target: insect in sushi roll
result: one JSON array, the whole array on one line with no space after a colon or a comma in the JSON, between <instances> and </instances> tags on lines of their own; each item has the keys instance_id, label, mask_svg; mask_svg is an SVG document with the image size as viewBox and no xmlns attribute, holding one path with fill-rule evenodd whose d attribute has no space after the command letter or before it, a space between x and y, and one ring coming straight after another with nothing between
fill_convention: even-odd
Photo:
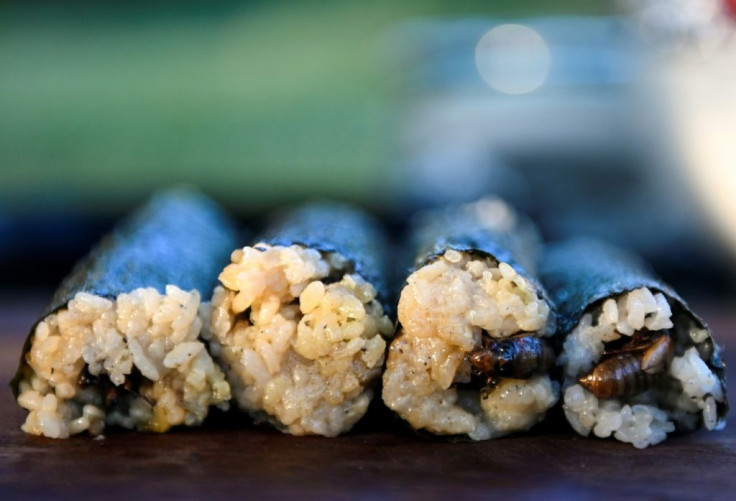
<instances>
[{"instance_id":1,"label":"insect in sushi roll","mask_svg":"<svg viewBox=\"0 0 736 501\"><path fill-rule=\"evenodd\" d=\"M233 396L239 407L259 421L271 423L286 434L335 436L349 430L366 412L383 368L387 339L395 329L387 313L386 292L386 242L377 222L366 214L348 206L332 203L315 203L294 209L279 216L254 244L233 251L230 264L219 275L221 286L214 292L210 343L232 386Z\"/></svg>"},{"instance_id":2,"label":"insect in sushi roll","mask_svg":"<svg viewBox=\"0 0 736 501\"><path fill-rule=\"evenodd\" d=\"M413 428L439 435L464 436L474 440L483 440L527 430L541 420L558 399L558 384L548 375L555 358L550 337L555 333L555 315L549 299L534 274L540 241L533 224L500 200L485 199L473 204L426 213L414 220L409 253L415 260L401 293L398 305L399 331L390 346L383 382L383 402Z\"/></svg>"},{"instance_id":3,"label":"insect in sushi roll","mask_svg":"<svg viewBox=\"0 0 736 501\"><path fill-rule=\"evenodd\" d=\"M564 411L568 421L578 433L585 436L612 437L640 448L658 443L666 439L668 433L703 428L710 430L723 428L728 407L724 385L725 367L720 358L720 349L705 324L672 289L657 278L640 258L608 244L593 239L577 239L550 246L541 270L542 279L555 300L560 313L560 331L565 337L559 361L564 370Z\"/></svg>"},{"instance_id":4,"label":"insect in sushi roll","mask_svg":"<svg viewBox=\"0 0 736 501\"><path fill-rule=\"evenodd\" d=\"M215 203L196 192L181 188L162 192L120 224L83 259L63 282L27 339L18 372L11 384L19 405L29 411L22 429L28 433L55 438L63 438L86 431L93 435L101 434L108 425L162 433L175 425L198 425L207 416L210 406L228 407L230 387L199 338L202 322L199 310L205 310L219 270L225 263L235 241L235 232L229 220Z\"/></svg>"}]
</instances>

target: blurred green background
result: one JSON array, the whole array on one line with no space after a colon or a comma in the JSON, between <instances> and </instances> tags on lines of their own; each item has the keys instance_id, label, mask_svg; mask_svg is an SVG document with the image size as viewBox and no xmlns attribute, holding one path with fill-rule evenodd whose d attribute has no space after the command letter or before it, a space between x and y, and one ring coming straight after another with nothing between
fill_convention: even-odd
<instances>
[{"instance_id":1,"label":"blurred green background","mask_svg":"<svg viewBox=\"0 0 736 501\"><path fill-rule=\"evenodd\" d=\"M383 34L401 21L414 18L480 15L500 17L565 14L606 14L612 9L608 2L574 1L437 1L427 0L354 2L313 0L296 2L234 1L213 4L202 2L29 2L0 4L0 208L11 216L64 208L98 214L117 215L156 186L177 181L193 181L231 206L244 211L315 195L332 195L355 200L375 208L387 197L395 153L397 96L385 60L395 48L381 44Z\"/></svg>"}]
</instances>

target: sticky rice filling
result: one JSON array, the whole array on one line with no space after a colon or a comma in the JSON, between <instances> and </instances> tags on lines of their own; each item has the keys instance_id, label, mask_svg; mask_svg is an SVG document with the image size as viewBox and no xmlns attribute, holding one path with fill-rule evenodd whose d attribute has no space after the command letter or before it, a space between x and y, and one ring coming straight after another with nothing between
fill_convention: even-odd
<instances>
[{"instance_id":1,"label":"sticky rice filling","mask_svg":"<svg viewBox=\"0 0 736 501\"><path fill-rule=\"evenodd\" d=\"M373 286L352 270L352 263L339 254L323 252L297 245L288 247L259 244L234 251L231 262L219 276L222 286L215 290L209 339L213 350L226 372L239 406L259 420L267 421L288 433L298 435L311 434L334 436L349 430L365 413L373 395L373 388L382 371L387 338L393 333L393 324L384 313Z\"/></svg>"},{"instance_id":2,"label":"sticky rice filling","mask_svg":"<svg viewBox=\"0 0 736 501\"><path fill-rule=\"evenodd\" d=\"M601 438L612 436L621 441L631 443L640 449L663 441L671 431L696 429L700 424L710 430L722 427L724 423L718 421L716 408L725 398L723 385L705 362L712 354L713 344L706 330L701 327L678 305L672 305L662 293L643 287L606 300L590 308L566 339L559 360L565 372L564 410L569 422L578 433L586 436L592 433ZM652 386L644 392L629 396L600 399L577 380L589 373L603 358L602 354L611 346L619 346L637 333L648 332L667 332L674 344L674 354L666 362Z\"/></svg>"},{"instance_id":3,"label":"sticky rice filling","mask_svg":"<svg viewBox=\"0 0 736 501\"><path fill-rule=\"evenodd\" d=\"M469 355L482 346L484 336L496 339L506 339L520 334L543 338L554 334L554 322L548 305L539 295L533 284L505 263L479 255L448 250L444 255L410 275L400 297L398 312L401 332L391 345L384 375L383 399L387 406L396 412L416 429L424 429L436 434L466 435L475 440L482 440L528 429L543 418L546 412L558 399L558 386L545 374L539 374L527 379L499 378L491 390L470 387L472 369L468 359Z\"/></svg>"},{"instance_id":4,"label":"sticky rice filling","mask_svg":"<svg viewBox=\"0 0 736 501\"><path fill-rule=\"evenodd\" d=\"M18 403L29 412L22 429L27 433L62 439L85 431L93 435L100 435L107 424L145 431L163 432L176 425L197 425L204 420L211 405L227 408L231 390L222 372L214 363L198 336L202 325L198 309L209 307L201 304L198 291L186 292L168 285L164 295L152 288L137 289L112 300L84 292L77 293L66 307L48 316L36 325L26 360L25 376L19 383Z\"/></svg>"}]
</instances>

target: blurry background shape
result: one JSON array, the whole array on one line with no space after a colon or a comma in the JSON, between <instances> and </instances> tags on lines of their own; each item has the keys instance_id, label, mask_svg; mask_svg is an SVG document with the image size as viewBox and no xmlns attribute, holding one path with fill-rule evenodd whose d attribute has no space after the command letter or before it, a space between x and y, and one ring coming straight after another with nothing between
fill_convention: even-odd
<instances>
[{"instance_id":1,"label":"blurry background shape","mask_svg":"<svg viewBox=\"0 0 736 501\"><path fill-rule=\"evenodd\" d=\"M492 28L480 38L475 48L475 60L478 71L485 82L494 89L500 92L508 94L523 94L533 91L543 84L549 72L550 62L550 54L546 43L540 35L530 27L518 24L502 24Z\"/></svg>"},{"instance_id":2,"label":"blurry background shape","mask_svg":"<svg viewBox=\"0 0 736 501\"><path fill-rule=\"evenodd\" d=\"M397 195L405 208L404 212L410 212L415 208L461 202L471 202L488 194L502 190L505 197L517 200L523 199L529 195L528 185L518 171L510 166L503 160L476 135L467 134L463 127L456 130L448 130L426 142L423 137L415 139L416 149L406 160L397 174L404 181L396 183L399 187Z\"/></svg>"},{"instance_id":3,"label":"blurry background shape","mask_svg":"<svg viewBox=\"0 0 736 501\"><path fill-rule=\"evenodd\" d=\"M725 235L734 231L730 142L733 87L733 11L721 0L592 2L579 0L499 2L410 0L265 2L257 0L104 3L82 0L66 5L48 1L0 3L0 269L7 284L54 283L111 223L159 186L183 181L198 185L253 223L277 205L325 195L357 202L380 214L398 233L409 212L420 207L474 199L489 193L504 196L539 220L547 238L590 233L639 250L678 277L708 270L718 284L728 279L719 271L736 263L726 259L713 228Z\"/></svg>"},{"instance_id":4,"label":"blurry background shape","mask_svg":"<svg viewBox=\"0 0 736 501\"><path fill-rule=\"evenodd\" d=\"M736 3L713 0L681 0L668 2L650 0L629 5L633 19L638 23L646 41L653 45L658 57L653 60L649 83L661 91L672 126L672 147L676 152L678 163L686 172L686 179L698 199L698 205L708 216L708 226L717 230L731 248L732 256L736 256L736 20L734 16ZM669 11L669 16L656 14Z\"/></svg>"},{"instance_id":5,"label":"blurry background shape","mask_svg":"<svg viewBox=\"0 0 736 501\"><path fill-rule=\"evenodd\" d=\"M337 196L362 202L378 209L386 205L396 134L395 98L388 84L384 54L377 52L377 38L394 24L414 17L569 11L604 12L607 8L578 0L514 2L480 2L469 0L442 3L431 0L352 2L321 0L266 2L260 0L115 2L78 1L73 2L15 1L0 3L0 204L17 215L36 210L89 210L115 217L156 187L168 182L187 181L201 185L241 212L264 210L277 204L314 196ZM404 49L393 45L390 54Z\"/></svg>"},{"instance_id":6,"label":"blurry background shape","mask_svg":"<svg viewBox=\"0 0 736 501\"><path fill-rule=\"evenodd\" d=\"M696 52L706 56L715 53L727 39L733 37L733 20L729 18L729 0L624 0L623 4L637 26L639 35L651 49L661 54L675 54L679 52Z\"/></svg>"},{"instance_id":7,"label":"blurry background shape","mask_svg":"<svg viewBox=\"0 0 736 501\"><path fill-rule=\"evenodd\" d=\"M658 263L658 268L684 275L701 276L706 271L716 287L730 287L729 275L719 274L728 261L697 201L697 194L684 171L682 155L675 138L671 103L662 96L663 88L651 74L657 72L658 51L652 51L639 34L636 23L625 17L555 17L502 20L477 18L421 20L405 23L389 34L392 41L405 47L395 64L406 74L399 91L404 97L402 140L404 184L411 187L410 205L429 206L447 202L449 192L459 200L469 200L479 192L496 193L533 215L549 239L558 239L581 234L597 236L634 249ZM507 26L522 27L525 33L535 33L549 57L542 85L528 85L524 94L513 94L490 84L485 68L504 68L504 72L518 72L520 81L526 79L530 68L539 67L540 56L533 50L522 50L513 42L519 35L508 34ZM450 179L473 179L462 184L466 191L446 190L438 196L438 186L451 186ZM485 50L485 67L477 66L479 47L489 46L488 33L493 34L490 50ZM512 42L503 44L503 35Z\"/></svg>"}]
</instances>

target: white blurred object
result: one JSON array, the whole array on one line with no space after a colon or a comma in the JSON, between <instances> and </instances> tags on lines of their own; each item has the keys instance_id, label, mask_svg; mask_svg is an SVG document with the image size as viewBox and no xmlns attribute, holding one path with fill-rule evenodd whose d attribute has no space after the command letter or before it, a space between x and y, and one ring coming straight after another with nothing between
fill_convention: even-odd
<instances>
[{"instance_id":1,"label":"white blurred object","mask_svg":"<svg viewBox=\"0 0 736 501\"><path fill-rule=\"evenodd\" d=\"M701 205L709 216L712 224L727 241L736 255L736 43L732 42L705 61L694 60L682 58L663 62L661 76L673 121L675 143L682 152L685 170Z\"/></svg>"},{"instance_id":2,"label":"white blurred object","mask_svg":"<svg viewBox=\"0 0 736 501\"><path fill-rule=\"evenodd\" d=\"M716 17L711 13L685 13L679 20L649 11L643 22L637 12L630 17L531 18L518 20L512 25L488 19L417 20L397 27L384 38L385 51L392 56L403 94L400 170L396 169L402 198L410 205L432 205L472 199L489 192L503 197L535 217L547 236L556 239L578 234L597 236L656 258L659 265L697 268L715 255L714 234L706 226L713 209L699 210L696 195L714 204L714 189L700 186L709 176L692 180L683 160L686 145L704 144L707 127L699 127L695 115L700 105L675 102L686 89L676 90L675 61L701 59L702 50L687 51L695 39L699 48L708 37L703 22ZM663 46L655 50L641 38L642 22L654 29ZM543 43L550 57L547 69L531 79L529 69L546 65L533 46ZM714 178L732 186L723 181L729 155L724 153ZM723 128L707 139L726 144L731 129ZM506 70L511 73L512 85L498 76ZM678 50L664 50L669 38ZM724 37L717 47L728 46L728 37ZM724 78L724 86L736 81L730 76ZM527 42L505 43L518 38ZM672 139L689 134L688 140ZM731 115L724 109L723 121ZM671 78L661 78L669 70Z\"/></svg>"},{"instance_id":3,"label":"white blurred object","mask_svg":"<svg viewBox=\"0 0 736 501\"><path fill-rule=\"evenodd\" d=\"M392 56L406 96L400 138L404 157L397 171L405 200L418 206L470 200L487 193L495 193L536 216L549 235L562 237L576 232L604 236L617 242L650 242L651 226L656 225L669 235L681 235L682 218L651 222L651 218L670 212L646 210L649 221L632 225L630 215L659 202L651 196L653 177L636 164L643 144L640 115L642 107L632 94L632 86L640 76L640 46L626 19L615 17L525 18L512 23L488 19L421 19L400 25L383 39L386 52Z\"/></svg>"},{"instance_id":4,"label":"white blurred object","mask_svg":"<svg viewBox=\"0 0 736 501\"><path fill-rule=\"evenodd\" d=\"M726 6L723 0L627 0L623 3L636 21L642 38L652 49L665 54L685 51L694 52L703 57L709 57L715 54L721 46L733 37L733 24L728 15Z\"/></svg>"},{"instance_id":5,"label":"white blurred object","mask_svg":"<svg viewBox=\"0 0 736 501\"><path fill-rule=\"evenodd\" d=\"M548 46L540 34L528 26L517 24L504 24L492 28L482 36L475 48L475 60L478 71L485 82L494 89L506 94L523 94L533 91L542 85L548 76L550 65L550 54Z\"/></svg>"},{"instance_id":6,"label":"white blurred object","mask_svg":"<svg viewBox=\"0 0 736 501\"><path fill-rule=\"evenodd\" d=\"M638 0L625 2L639 24L642 36L662 57L653 60L650 73L653 86L664 91L662 95L671 123L673 137L671 142L688 181L709 221L736 255L736 25L725 0Z\"/></svg>"},{"instance_id":7,"label":"white blurred object","mask_svg":"<svg viewBox=\"0 0 736 501\"><path fill-rule=\"evenodd\" d=\"M524 181L502 160L498 158L483 138L473 134L466 134L463 127L436 135L433 140L424 142L424 137L417 138L416 153L408 159L401 172L404 178L400 184L405 192L402 196L414 199L421 205L431 201L432 206L463 201L468 202L479 198L487 194L490 186L503 185L508 193L517 196L526 196Z\"/></svg>"}]
</instances>

